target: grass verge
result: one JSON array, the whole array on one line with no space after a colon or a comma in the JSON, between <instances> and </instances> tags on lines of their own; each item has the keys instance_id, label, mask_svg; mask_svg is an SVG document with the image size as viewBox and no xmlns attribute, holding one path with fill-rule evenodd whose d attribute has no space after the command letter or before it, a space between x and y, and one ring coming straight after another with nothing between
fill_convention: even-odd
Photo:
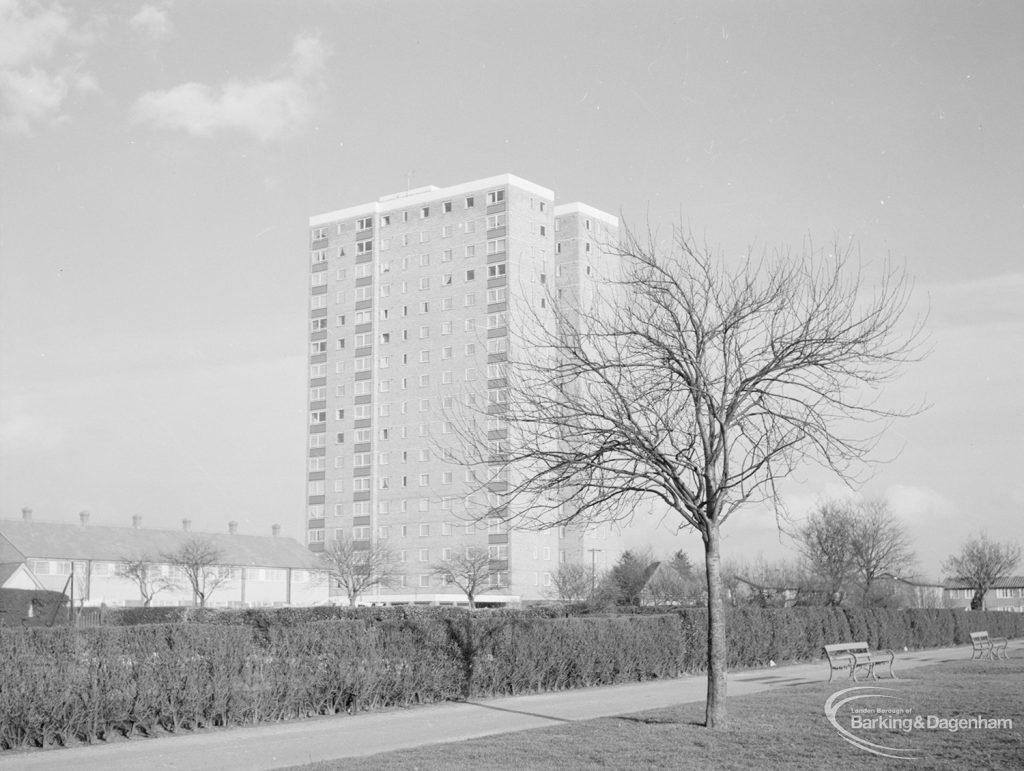
<instances>
[{"instance_id":1,"label":"grass verge","mask_svg":"<svg viewBox=\"0 0 1024 771\"><path fill-rule=\"evenodd\" d=\"M1024 659L990 662L957 661L909 670L901 679L867 684L872 690L850 693L867 697L840 707L836 718L839 725L859 737L888 749L886 758L847 743L825 715L824 704L833 693L856 685L850 681L778 687L770 691L729 699L730 726L713 732L703 728L703 704L695 703L659 710L413 749L296 767L293 771L332 771L484 769L673 769L734 769L744 771L769 768L827 770L907 768L932 769L1024 769ZM927 728L928 715L941 719L962 718L1010 719L1012 726L962 728L956 732L940 727ZM923 719L925 726L867 722L880 717L888 720ZM875 709L904 709L906 713L877 713Z\"/></svg>"}]
</instances>

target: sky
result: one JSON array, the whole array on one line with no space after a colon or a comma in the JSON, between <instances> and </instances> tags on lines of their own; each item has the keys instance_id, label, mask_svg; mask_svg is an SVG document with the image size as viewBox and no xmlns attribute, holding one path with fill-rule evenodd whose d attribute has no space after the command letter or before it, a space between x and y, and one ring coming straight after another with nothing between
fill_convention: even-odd
<instances>
[{"instance_id":1,"label":"sky","mask_svg":"<svg viewBox=\"0 0 1024 771\"><path fill-rule=\"evenodd\" d=\"M889 258L914 276L914 313L926 313L929 354L889 387L887 404L930 406L888 430L872 478L853 492L813 466L801 469L781 487L793 522L826 497L857 495L885 498L914 541L920 574L937 578L941 561L973 533L1024 544L1023 411L1019 402L1024 360L1024 9L1019 2L472 2L64 2L0 0L0 518L18 518L25 505L41 520L73 522L86 509L96 524L127 525L140 513L146 526L222 530L234 519L242 532L304 536L308 217L423 185L445 186L510 172L554 190L558 201L585 201L637 227L682 225L729 256L765 249L853 243L868 270ZM726 557L778 559L793 554L771 511L752 506L724 526ZM676 520L648 515L624 533L630 545L701 553L696 535L675 536Z\"/></svg>"}]
</instances>

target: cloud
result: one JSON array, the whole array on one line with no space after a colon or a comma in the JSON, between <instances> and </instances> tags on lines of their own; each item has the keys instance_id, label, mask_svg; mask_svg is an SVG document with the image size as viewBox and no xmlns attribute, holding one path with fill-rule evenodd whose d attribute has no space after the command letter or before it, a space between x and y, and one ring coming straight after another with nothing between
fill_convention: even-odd
<instances>
[{"instance_id":1,"label":"cloud","mask_svg":"<svg viewBox=\"0 0 1024 771\"><path fill-rule=\"evenodd\" d=\"M165 10L154 5L144 5L129 21L129 26L134 30L155 39L161 39L167 36L172 31L172 25Z\"/></svg>"},{"instance_id":2,"label":"cloud","mask_svg":"<svg viewBox=\"0 0 1024 771\"><path fill-rule=\"evenodd\" d=\"M0 129L30 136L39 125L54 125L68 119L63 110L66 101L72 93L98 91L96 80L77 63L57 65L55 61L59 53L61 62L73 59L92 44L91 35L74 30L69 13L60 5L43 6L15 0L0 0Z\"/></svg>"},{"instance_id":3,"label":"cloud","mask_svg":"<svg viewBox=\"0 0 1024 771\"><path fill-rule=\"evenodd\" d=\"M284 137L301 129L312 117L316 93L322 84L327 52L320 39L310 36L300 36L294 41L291 53L280 77L264 80L246 81L229 81L218 89L203 83L184 83L165 91L151 91L140 97L134 108L134 120L166 129L181 130L195 136L208 137L221 130L232 130L250 134L263 141Z\"/></svg>"}]
</instances>

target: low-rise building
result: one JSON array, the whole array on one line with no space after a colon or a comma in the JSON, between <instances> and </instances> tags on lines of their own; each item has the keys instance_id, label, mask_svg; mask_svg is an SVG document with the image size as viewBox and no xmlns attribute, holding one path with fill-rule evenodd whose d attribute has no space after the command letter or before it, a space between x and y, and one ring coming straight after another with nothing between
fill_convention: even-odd
<instances>
[{"instance_id":1,"label":"low-rise building","mask_svg":"<svg viewBox=\"0 0 1024 771\"><path fill-rule=\"evenodd\" d=\"M151 605L191 605L194 601L193 592L184 569L168 558L190 544L203 544L214 558L207 567L217 588L210 592L206 604L211 607L232 607L318 604L328 601L328 583L316 556L296 540L281 536L276 525L271 536L241 535L233 522L226 533L192 532L190 520L183 520L182 530L149 529L141 527L141 517L133 517L133 528L90 525L88 512L81 512L79 524L34 521L31 509L23 509L22 520L0 520L0 562L3 588L43 588L72 595L75 605L139 606L145 603L138 581L125 576L125 565L134 562L145 563L144 578L154 590Z\"/></svg>"},{"instance_id":2,"label":"low-rise building","mask_svg":"<svg viewBox=\"0 0 1024 771\"><path fill-rule=\"evenodd\" d=\"M998 610L1020 612L1024 612L1024 576L1011 576L999 580L985 595L983 602L985 610ZM972 601L975 595L975 590L966 582L954 579L947 579L943 585L944 596L948 607L971 609Z\"/></svg>"}]
</instances>

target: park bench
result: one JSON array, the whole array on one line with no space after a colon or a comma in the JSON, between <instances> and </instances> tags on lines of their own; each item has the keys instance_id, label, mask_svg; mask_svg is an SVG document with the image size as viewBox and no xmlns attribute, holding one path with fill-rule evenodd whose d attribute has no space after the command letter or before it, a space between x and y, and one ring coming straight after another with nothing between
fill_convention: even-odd
<instances>
[{"instance_id":1,"label":"park bench","mask_svg":"<svg viewBox=\"0 0 1024 771\"><path fill-rule=\"evenodd\" d=\"M1000 637L990 637L987 631L971 632L970 635L972 646L972 660L977 659L981 659L983 655L987 654L989 659L991 660L1000 658L1000 654L1003 659L1008 658L1006 651L1008 639Z\"/></svg>"},{"instance_id":2,"label":"park bench","mask_svg":"<svg viewBox=\"0 0 1024 771\"><path fill-rule=\"evenodd\" d=\"M893 650L871 652L866 642L854 642L828 645L824 645L824 651L830 667L829 682L831 682L834 672L841 669L849 669L852 680L857 681L857 668L866 667L869 675L874 679L879 679L874 668L879 664L887 664L889 677L896 680L892 667L895 654Z\"/></svg>"}]
</instances>

